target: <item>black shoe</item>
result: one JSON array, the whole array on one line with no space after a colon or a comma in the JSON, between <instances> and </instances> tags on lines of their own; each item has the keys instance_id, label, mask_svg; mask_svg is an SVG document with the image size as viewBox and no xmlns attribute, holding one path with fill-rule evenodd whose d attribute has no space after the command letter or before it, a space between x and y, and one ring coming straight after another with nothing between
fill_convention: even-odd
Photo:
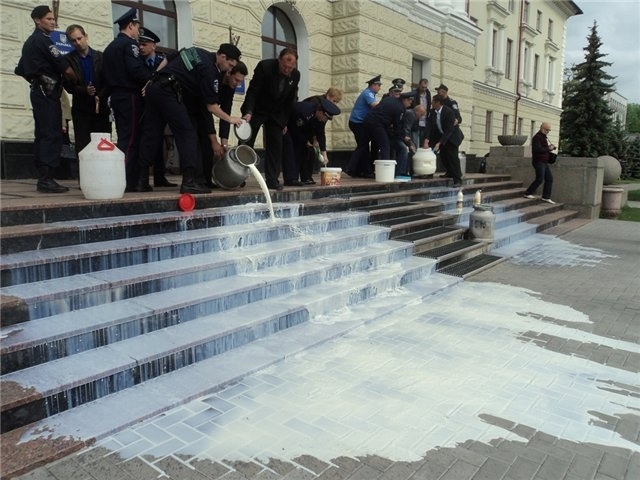
<instances>
[{"instance_id":1,"label":"black shoe","mask_svg":"<svg viewBox=\"0 0 640 480\"><path fill-rule=\"evenodd\" d=\"M302 183L305 185L314 185L317 183L312 179L307 179L302 181Z\"/></svg>"},{"instance_id":2,"label":"black shoe","mask_svg":"<svg viewBox=\"0 0 640 480\"><path fill-rule=\"evenodd\" d=\"M149 179L144 177L139 179L135 187L134 191L137 192L149 192L153 191L153 189L149 183Z\"/></svg>"},{"instance_id":3,"label":"black shoe","mask_svg":"<svg viewBox=\"0 0 640 480\"><path fill-rule=\"evenodd\" d=\"M454 183L452 187L454 188L458 188L462 186L461 182L456 182L458 183Z\"/></svg>"},{"instance_id":4,"label":"black shoe","mask_svg":"<svg viewBox=\"0 0 640 480\"><path fill-rule=\"evenodd\" d=\"M165 178L163 176L163 178L156 180L154 180L154 187L177 187L178 185L169 181Z\"/></svg>"},{"instance_id":5,"label":"black shoe","mask_svg":"<svg viewBox=\"0 0 640 480\"><path fill-rule=\"evenodd\" d=\"M375 177L375 173L364 173L362 176L362 178L374 179Z\"/></svg>"},{"instance_id":6,"label":"black shoe","mask_svg":"<svg viewBox=\"0 0 640 480\"><path fill-rule=\"evenodd\" d=\"M277 183L271 183L267 182L267 188L275 190L280 191L284 188L283 187L281 184Z\"/></svg>"},{"instance_id":7,"label":"black shoe","mask_svg":"<svg viewBox=\"0 0 640 480\"><path fill-rule=\"evenodd\" d=\"M285 181L284 184L285 186L289 186L298 187L303 186L303 184L301 181L295 180L293 181Z\"/></svg>"},{"instance_id":8,"label":"black shoe","mask_svg":"<svg viewBox=\"0 0 640 480\"><path fill-rule=\"evenodd\" d=\"M446 173L439 175L439 178L452 178L452 176L450 174Z\"/></svg>"},{"instance_id":9,"label":"black shoe","mask_svg":"<svg viewBox=\"0 0 640 480\"><path fill-rule=\"evenodd\" d=\"M61 193L68 192L69 188L61 185L56 182L53 178L40 178L37 183L37 191L43 193Z\"/></svg>"},{"instance_id":10,"label":"black shoe","mask_svg":"<svg viewBox=\"0 0 640 480\"><path fill-rule=\"evenodd\" d=\"M204 185L199 184L194 181L184 182L184 180L180 187L180 193L201 194L211 193L211 189Z\"/></svg>"},{"instance_id":11,"label":"black shoe","mask_svg":"<svg viewBox=\"0 0 640 480\"><path fill-rule=\"evenodd\" d=\"M354 178L358 178L360 176L355 173L356 172L350 171L346 171L343 173L345 173L350 177Z\"/></svg>"}]
</instances>

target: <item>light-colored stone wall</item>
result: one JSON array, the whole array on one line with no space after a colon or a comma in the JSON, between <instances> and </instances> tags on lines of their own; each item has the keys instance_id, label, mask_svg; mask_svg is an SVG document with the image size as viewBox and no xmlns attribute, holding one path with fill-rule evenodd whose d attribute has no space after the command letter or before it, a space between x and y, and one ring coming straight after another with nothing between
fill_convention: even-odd
<instances>
[{"instance_id":1,"label":"light-colored stone wall","mask_svg":"<svg viewBox=\"0 0 640 480\"><path fill-rule=\"evenodd\" d=\"M520 28L521 8L524 2L518 1L513 2L514 9L510 12L508 0L491 0L484 2L470 2L470 15L484 32L478 38L473 76L474 121L468 152L482 155L497 144L497 136L502 134L503 115L509 115L508 134L516 133L518 118L522 119L522 134L531 137L531 122L538 126L544 120L552 125L551 139L557 138L561 113L562 81L565 41L565 25L568 18L575 14L574 7L567 1L551 2L543 0L529 0L529 18L524 27ZM507 39L514 41L511 59L510 78L506 78L506 49ZM493 111L493 120L489 142L485 141L487 111ZM535 54L538 55L537 86L533 84ZM524 57L525 45L530 55L528 65ZM493 42L493 30L497 30L497 42ZM549 59L553 59L553 68L549 68ZM495 47L495 61L491 58ZM549 20L553 22L549 33ZM538 10L541 14L538 26Z\"/></svg>"},{"instance_id":2,"label":"light-colored stone wall","mask_svg":"<svg viewBox=\"0 0 640 480\"><path fill-rule=\"evenodd\" d=\"M398 77L411 81L411 62L413 57L429 60L431 89L444 82L449 88L451 96L459 102L463 119L462 128L466 138L461 148L468 152L485 153L490 145L484 143L484 112L490 107L499 111L495 127L501 129L502 112L509 112L513 117L515 81L502 83L492 91L477 86L485 80L486 27L489 14L496 15L488 4L507 4L507 0L470 3L471 15L478 20L476 26L463 11L464 3L457 0L378 0L296 1L290 2L266 0L178 0L177 5L179 47L194 45L213 50L221 43L229 40L229 24L239 38L244 60L251 72L261 57L261 23L266 9L272 5L282 9L293 22L298 38L301 71L300 98L323 93L332 85L343 90L342 111L327 127L329 150L351 150L355 144L348 126L348 118L353 104L369 78L381 73L384 84L381 93L386 92L392 79ZM33 128L26 82L12 74L22 45L34 27L28 13L39 1L0 0L0 52L2 56L0 116L0 139L31 141ZM88 29L91 46L103 50L113 37L111 2L107 0L65 1L61 2L59 23L62 28L71 23L80 23ZM532 119L549 120L557 131L560 111L532 96L518 105L527 131ZM566 14L542 0L531 0L533 16L539 5L561 17ZM559 41L563 43L564 22L559 18L557 22ZM238 111L244 96L237 94L233 113ZM508 24L508 37L517 35L517 26Z\"/></svg>"}]
</instances>

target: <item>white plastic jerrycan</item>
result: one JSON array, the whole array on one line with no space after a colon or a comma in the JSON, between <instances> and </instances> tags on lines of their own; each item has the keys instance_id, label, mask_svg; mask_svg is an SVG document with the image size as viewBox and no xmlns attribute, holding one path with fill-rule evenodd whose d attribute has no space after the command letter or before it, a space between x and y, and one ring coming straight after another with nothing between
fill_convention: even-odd
<instances>
[{"instance_id":1,"label":"white plastic jerrycan","mask_svg":"<svg viewBox=\"0 0 640 480\"><path fill-rule=\"evenodd\" d=\"M109 199L118 199L123 197L126 185L125 155L112 143L110 133L91 133L91 141L79 154L79 165L80 187L86 199L94 199L98 200Z\"/></svg>"}]
</instances>

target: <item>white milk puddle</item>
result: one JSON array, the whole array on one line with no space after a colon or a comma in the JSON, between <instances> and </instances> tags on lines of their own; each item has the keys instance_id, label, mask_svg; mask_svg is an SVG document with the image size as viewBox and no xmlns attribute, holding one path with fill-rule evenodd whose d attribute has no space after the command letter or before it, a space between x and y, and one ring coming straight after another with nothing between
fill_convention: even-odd
<instances>
[{"instance_id":1,"label":"white milk puddle","mask_svg":"<svg viewBox=\"0 0 640 480\"><path fill-rule=\"evenodd\" d=\"M197 442L201 457L210 459L291 458L306 454L328 461L339 456L379 455L394 460L415 461L437 446L450 447L469 439L486 442L495 438L524 440L505 430L482 421L479 415L492 415L576 442L591 442L635 449L639 448L608 429L597 426L590 410L608 415L636 414L640 400L603 389L608 381L636 386L638 375L579 358L552 352L518 340L517 335L528 330L639 352L638 346L538 320L537 316L548 316L568 322L589 322L585 315L567 307L543 302L527 290L491 283L464 283L421 304L410 305L392 319L360 328L347 336L294 357L244 380L245 389L234 387L192 403L194 411L222 400L230 408L213 420L217 434ZM536 317L521 315L531 311Z\"/></svg>"},{"instance_id":2,"label":"white milk puddle","mask_svg":"<svg viewBox=\"0 0 640 480\"><path fill-rule=\"evenodd\" d=\"M377 321L244 379L241 383L181 407L196 412L214 408L220 413L208 423L206 436L180 450L209 460L292 459L305 454L327 461L340 456L377 455L394 460L415 461L437 446L452 447L469 439L485 442L497 438L526 441L513 433L483 421L481 417L494 416L575 442L590 442L638 450L638 446L601 425L601 416L638 415L640 400L621 391L621 384L639 388L637 374L566 354L557 353L517 339L528 331L640 353L638 344L606 338L541 319L547 317L565 323L591 323L586 315L571 308L543 301L529 290L493 283L462 283L424 301L407 304L390 319ZM598 250L587 249L556 239L544 245L550 257L561 259L566 254L573 254L572 261L582 265L607 257ZM348 319L349 309L342 309L338 315ZM154 457L155 447L143 453ZM527 253L515 261L527 261ZM557 246L562 255L555 256Z\"/></svg>"}]
</instances>

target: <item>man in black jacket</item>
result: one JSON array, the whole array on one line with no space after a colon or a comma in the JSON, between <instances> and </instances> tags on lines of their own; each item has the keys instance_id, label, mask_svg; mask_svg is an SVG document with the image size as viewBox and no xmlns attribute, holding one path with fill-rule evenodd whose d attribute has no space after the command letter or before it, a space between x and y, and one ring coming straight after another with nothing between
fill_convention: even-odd
<instances>
[{"instance_id":1,"label":"man in black jacket","mask_svg":"<svg viewBox=\"0 0 640 480\"><path fill-rule=\"evenodd\" d=\"M462 175L458 155L458 148L464 137L459 127L454 110L444 105L445 99L440 95L434 95L432 98L432 110L428 122L429 128L424 143L424 148L433 147L434 152L440 154L440 158L446 170L453 177L454 187L461 187Z\"/></svg>"},{"instance_id":2,"label":"man in black jacket","mask_svg":"<svg viewBox=\"0 0 640 480\"><path fill-rule=\"evenodd\" d=\"M73 122L76 151L81 152L90 142L90 132L103 132L111 134L112 130L110 119L110 111L107 100L107 96L104 92L104 81L102 61L102 52L89 47L87 33L81 25L73 24L68 27L65 32L70 43L74 46L75 50L66 55L66 59L74 72L76 77L75 81L65 80L64 85L65 90L73 96L71 112Z\"/></svg>"},{"instance_id":3,"label":"man in black jacket","mask_svg":"<svg viewBox=\"0 0 640 480\"><path fill-rule=\"evenodd\" d=\"M284 48L280 53L277 59L266 59L259 62L255 69L246 94L241 110L244 119L249 122L252 129L252 136L246 144L253 147L260 127L264 125L266 158L265 167L265 176L267 187L281 191L282 187L278 179L282 167L281 163L283 148L283 137L291 111L296 100L300 74L296 67L298 55L293 48Z\"/></svg>"}]
</instances>

